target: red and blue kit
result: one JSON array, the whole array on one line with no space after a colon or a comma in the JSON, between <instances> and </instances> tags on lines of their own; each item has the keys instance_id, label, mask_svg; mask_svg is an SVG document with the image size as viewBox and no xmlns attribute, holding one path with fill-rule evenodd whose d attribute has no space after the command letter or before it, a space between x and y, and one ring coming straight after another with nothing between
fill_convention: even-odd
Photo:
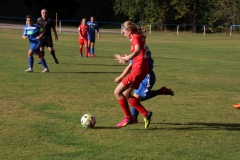
<instances>
[{"instance_id":1,"label":"red and blue kit","mask_svg":"<svg viewBox=\"0 0 240 160\"><path fill-rule=\"evenodd\" d=\"M140 34L135 34L131 42L131 52L132 54L135 50L135 45L139 45L140 47L140 53L135 57L133 59L134 62L132 66L132 70L131 73L121 82L125 85L123 86L130 87L136 89L137 89L144 78L145 78L149 71L148 62L147 48L146 47L145 41Z\"/></svg>"}]
</instances>

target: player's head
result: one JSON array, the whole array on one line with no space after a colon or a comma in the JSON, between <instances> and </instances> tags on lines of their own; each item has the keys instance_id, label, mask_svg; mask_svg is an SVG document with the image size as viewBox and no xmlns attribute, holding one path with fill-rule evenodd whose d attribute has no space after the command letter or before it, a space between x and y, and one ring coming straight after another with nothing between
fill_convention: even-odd
<instances>
[{"instance_id":1,"label":"player's head","mask_svg":"<svg viewBox=\"0 0 240 160\"><path fill-rule=\"evenodd\" d=\"M47 16L47 10L46 9L42 9L41 12L42 18L46 18Z\"/></svg>"},{"instance_id":2,"label":"player's head","mask_svg":"<svg viewBox=\"0 0 240 160\"><path fill-rule=\"evenodd\" d=\"M127 21L123 23L121 29L122 27L122 31L124 34L124 36L130 39L133 37L131 36L135 34L139 32L138 31L137 27L134 23L130 21Z\"/></svg>"},{"instance_id":3,"label":"player's head","mask_svg":"<svg viewBox=\"0 0 240 160\"><path fill-rule=\"evenodd\" d=\"M95 21L95 17L93 15L90 17L90 21L93 22Z\"/></svg>"},{"instance_id":4,"label":"player's head","mask_svg":"<svg viewBox=\"0 0 240 160\"><path fill-rule=\"evenodd\" d=\"M26 18L26 23L29 25L33 24L33 20L31 15L27 15Z\"/></svg>"},{"instance_id":5,"label":"player's head","mask_svg":"<svg viewBox=\"0 0 240 160\"><path fill-rule=\"evenodd\" d=\"M81 22L81 24L86 24L86 18L83 18Z\"/></svg>"},{"instance_id":6,"label":"player's head","mask_svg":"<svg viewBox=\"0 0 240 160\"><path fill-rule=\"evenodd\" d=\"M146 38L146 28L144 27L140 27L142 28L138 28L138 32L145 40Z\"/></svg>"}]
</instances>

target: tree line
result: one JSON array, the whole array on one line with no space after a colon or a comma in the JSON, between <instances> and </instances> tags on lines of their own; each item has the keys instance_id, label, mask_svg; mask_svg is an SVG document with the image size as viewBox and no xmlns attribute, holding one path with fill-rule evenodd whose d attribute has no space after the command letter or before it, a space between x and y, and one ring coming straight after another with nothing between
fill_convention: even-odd
<instances>
[{"instance_id":1,"label":"tree line","mask_svg":"<svg viewBox=\"0 0 240 160\"><path fill-rule=\"evenodd\" d=\"M48 9L50 16L54 17L56 12L59 14L59 19L74 20L80 20L83 18L88 18L92 15L96 16L97 21L108 22L122 22L126 20L130 20L136 23L144 25L149 23L154 24L156 30L164 29L164 24L179 24L186 29L189 29L197 33L199 24L213 27L215 26L222 27L224 31L224 26L228 26L232 24L238 24L240 19L240 0L40 0L0 0L0 16L22 16L28 12L39 17L41 8ZM186 26L191 26L190 28Z\"/></svg>"}]
</instances>

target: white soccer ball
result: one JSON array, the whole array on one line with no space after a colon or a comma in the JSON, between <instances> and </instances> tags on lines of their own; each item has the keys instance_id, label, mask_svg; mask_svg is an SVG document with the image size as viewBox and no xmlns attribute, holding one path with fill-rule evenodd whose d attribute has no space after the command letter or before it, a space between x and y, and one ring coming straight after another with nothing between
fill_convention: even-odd
<instances>
[{"instance_id":1,"label":"white soccer ball","mask_svg":"<svg viewBox=\"0 0 240 160\"><path fill-rule=\"evenodd\" d=\"M84 114L81 119L81 121L80 121L82 126L85 128L93 128L96 123L96 118L92 115L88 113L89 114Z\"/></svg>"}]
</instances>

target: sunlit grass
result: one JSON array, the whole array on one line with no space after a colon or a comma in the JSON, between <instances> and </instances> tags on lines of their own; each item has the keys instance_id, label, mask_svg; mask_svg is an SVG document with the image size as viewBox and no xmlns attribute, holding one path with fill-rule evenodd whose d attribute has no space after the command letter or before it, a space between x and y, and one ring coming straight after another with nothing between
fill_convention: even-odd
<instances>
[{"instance_id":1,"label":"sunlit grass","mask_svg":"<svg viewBox=\"0 0 240 160\"><path fill-rule=\"evenodd\" d=\"M123 71L125 66L121 66L113 58L113 54L130 53L129 40L118 34L101 34L101 40L96 42L96 58L79 57L78 52L77 34L59 34L59 41L53 43L60 64L56 65L51 56L46 50L46 60L50 69L50 73L41 73L42 67L35 58L34 73L25 73L24 70L28 67L27 60L28 40L21 40L21 31L5 30L0 30L0 110L0 132L1 136L0 140L0 159L126 159L230 159L239 159L239 141L240 121L239 110L233 108L232 104L240 101L239 75L240 61L239 35L227 36L226 34L218 35L183 34L178 36L173 34L155 34L147 36L147 43L152 51L155 65L154 69L157 79L154 90L164 85L175 91L175 97L165 96L160 96L144 102L143 105L149 110L153 111L152 123L148 129L144 129L144 124L141 115L138 124L128 126L120 129L116 128L116 124L123 118L123 114L113 94L116 85L113 80ZM94 129L85 129L81 126L79 120L84 113L91 113L96 117L97 123Z\"/></svg>"}]
</instances>

